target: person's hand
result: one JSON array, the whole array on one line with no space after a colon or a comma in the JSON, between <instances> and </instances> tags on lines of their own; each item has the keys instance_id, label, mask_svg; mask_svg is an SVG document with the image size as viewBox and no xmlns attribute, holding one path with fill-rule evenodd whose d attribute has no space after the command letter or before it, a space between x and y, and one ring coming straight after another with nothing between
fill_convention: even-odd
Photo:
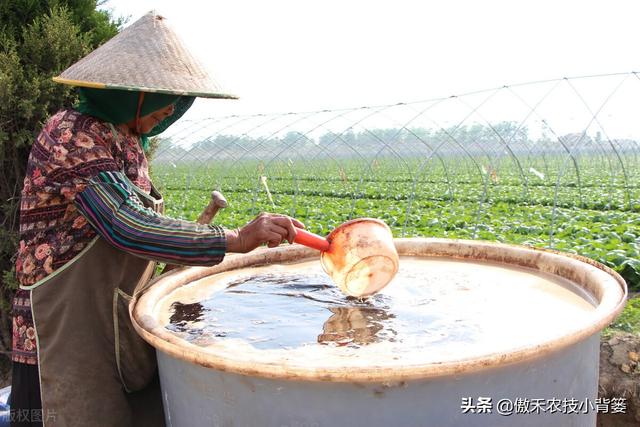
<instances>
[{"instance_id":1,"label":"person's hand","mask_svg":"<svg viewBox=\"0 0 640 427\"><path fill-rule=\"evenodd\" d=\"M268 247L277 247L284 239L293 244L296 234L296 227L301 228L305 228L304 224L293 218L283 215L266 213L262 213L254 219L242 227L235 230L226 230L227 248L227 252L233 252L246 253L256 248L262 244L266 243Z\"/></svg>"}]
</instances>

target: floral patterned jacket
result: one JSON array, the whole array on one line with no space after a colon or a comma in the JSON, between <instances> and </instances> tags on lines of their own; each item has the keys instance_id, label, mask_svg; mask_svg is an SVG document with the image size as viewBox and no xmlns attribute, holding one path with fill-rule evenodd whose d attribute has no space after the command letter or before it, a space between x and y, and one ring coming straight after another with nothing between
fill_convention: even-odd
<instances>
[{"instance_id":1,"label":"floral patterned jacket","mask_svg":"<svg viewBox=\"0 0 640 427\"><path fill-rule=\"evenodd\" d=\"M74 206L74 197L85 188L88 180L103 171L122 171L137 186L147 192L151 189L147 161L137 138L96 119L73 110L63 110L51 117L33 144L29 158L21 196L20 213L20 240L16 263L16 276L21 285L33 285L69 261L86 247L96 234L92 227ZM13 361L18 363L37 364L36 344L28 291L17 290L13 304Z\"/></svg>"}]
</instances>

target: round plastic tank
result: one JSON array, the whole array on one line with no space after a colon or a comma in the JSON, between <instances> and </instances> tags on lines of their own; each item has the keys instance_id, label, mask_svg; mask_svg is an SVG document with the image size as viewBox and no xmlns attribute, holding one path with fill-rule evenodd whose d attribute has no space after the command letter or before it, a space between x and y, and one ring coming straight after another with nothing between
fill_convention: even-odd
<instances>
[{"instance_id":1,"label":"round plastic tank","mask_svg":"<svg viewBox=\"0 0 640 427\"><path fill-rule=\"evenodd\" d=\"M319 252L297 245L230 256L217 266L180 269L158 279L132 301L131 316L138 333L156 348L167 426L549 426L595 426L596 417L600 333L623 308L628 293L623 279L609 268L583 257L517 246L486 242L418 238L394 240L401 260L398 275L383 291L364 301L346 297L333 287L320 267Z\"/></svg>"}]
</instances>

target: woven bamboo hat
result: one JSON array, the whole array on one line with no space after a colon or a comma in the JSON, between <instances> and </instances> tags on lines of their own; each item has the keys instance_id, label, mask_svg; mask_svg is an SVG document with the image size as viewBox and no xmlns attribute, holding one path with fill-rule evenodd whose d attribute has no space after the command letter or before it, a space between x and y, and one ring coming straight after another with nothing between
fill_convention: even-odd
<instances>
[{"instance_id":1,"label":"woven bamboo hat","mask_svg":"<svg viewBox=\"0 0 640 427\"><path fill-rule=\"evenodd\" d=\"M237 96L225 92L197 60L190 54L178 36L168 24L163 16L151 11L104 44L68 68L53 80L59 83L76 86L105 89L129 90L211 98L226 98L237 99Z\"/></svg>"}]
</instances>

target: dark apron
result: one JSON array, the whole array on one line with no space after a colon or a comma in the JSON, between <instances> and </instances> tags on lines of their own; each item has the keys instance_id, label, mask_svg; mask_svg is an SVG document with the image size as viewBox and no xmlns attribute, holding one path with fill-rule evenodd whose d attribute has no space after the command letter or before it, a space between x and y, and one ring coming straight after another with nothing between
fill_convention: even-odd
<instances>
[{"instance_id":1,"label":"dark apron","mask_svg":"<svg viewBox=\"0 0 640 427\"><path fill-rule=\"evenodd\" d=\"M71 261L38 283L22 288L30 291L37 346L43 419L46 426L164 426L161 395L156 380L153 387L148 387L156 376L156 359L154 349L141 339L133 328L129 315L129 303L133 295L141 291L155 271L155 263L129 254L115 248L99 236ZM139 191L139 195L145 205L157 211L162 211L162 198L155 199Z\"/></svg>"}]
</instances>

